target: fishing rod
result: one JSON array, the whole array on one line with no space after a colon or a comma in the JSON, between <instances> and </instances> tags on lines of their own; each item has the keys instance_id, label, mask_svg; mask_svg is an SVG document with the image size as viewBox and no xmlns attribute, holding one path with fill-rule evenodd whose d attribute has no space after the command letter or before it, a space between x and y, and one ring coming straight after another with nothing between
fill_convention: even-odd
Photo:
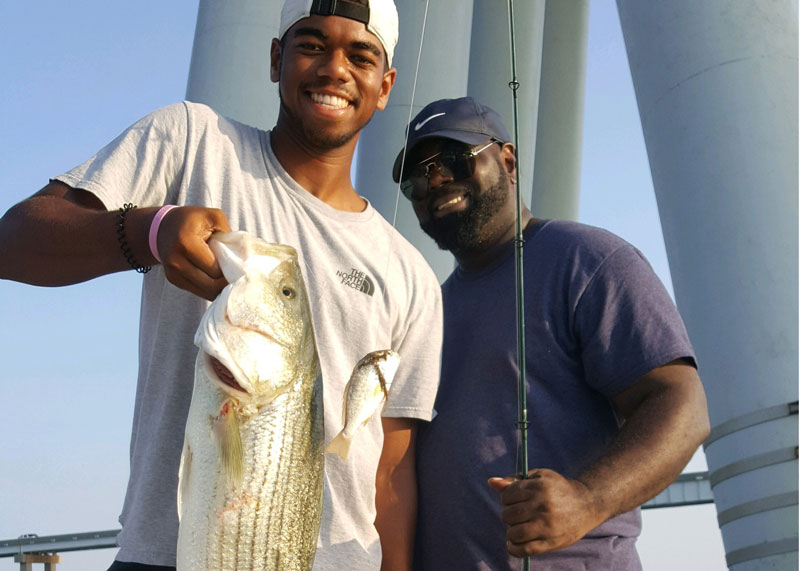
<instances>
[{"instance_id":1,"label":"fishing rod","mask_svg":"<svg viewBox=\"0 0 800 571\"><path fill-rule=\"evenodd\" d=\"M514 16L514 0L508 0L511 73L512 78L508 85L512 93L514 141L517 179L516 190L516 231L514 240L515 248L516 317L517 335L518 395L518 412L517 427L520 435L518 455L520 479L526 479L528 472L528 436L527 395L525 379L526 366L524 308L523 249L524 241L522 231L522 201L520 188L519 143L518 99L517 94L520 85L517 79ZM524 557L522 565L524 571L530 571L530 557Z\"/></svg>"},{"instance_id":2,"label":"fishing rod","mask_svg":"<svg viewBox=\"0 0 800 571\"><path fill-rule=\"evenodd\" d=\"M517 345L518 385L518 414L517 425L520 435L520 441L518 455L520 479L526 479L528 471L528 457L527 432L528 428L527 409L527 399L525 379L526 362L525 347L523 257L522 201L520 187L518 102L517 93L520 85L517 79L516 68L516 55L513 0L508 0L511 71L512 78L508 85L512 92L514 142L517 178L516 191L516 223L514 243L516 252L515 261ZM426 27L429 4L429 0L426 0L421 30L419 50L415 70L407 124L410 125ZM397 217L400 187L398 182L392 226L395 227ZM530 571L530 557L524 557L522 563L523 571ZM401 161L401 172L404 167L407 149L404 145Z\"/></svg>"}]
</instances>

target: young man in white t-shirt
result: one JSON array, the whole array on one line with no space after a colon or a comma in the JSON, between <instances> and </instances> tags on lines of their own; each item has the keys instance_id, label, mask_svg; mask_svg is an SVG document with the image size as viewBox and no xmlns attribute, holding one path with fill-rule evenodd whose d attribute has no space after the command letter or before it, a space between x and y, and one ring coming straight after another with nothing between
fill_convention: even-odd
<instances>
[{"instance_id":1,"label":"young man in white t-shirt","mask_svg":"<svg viewBox=\"0 0 800 571\"><path fill-rule=\"evenodd\" d=\"M44 189L9 210L0 222L0 240L4 245L0 278L42 285L66 285L134 267L144 276L138 389L131 446L131 474L121 519L120 550L112 570L169 568L173 566L177 523L175 504L176 470L191 391L192 335L204 307L227 285L206 242L215 231L248 230L269 241L288 243L297 249L308 285L325 386L326 439L332 438L340 424L342 392L349 372L359 357L372 349L399 348L403 360L381 421L367 430L351 459L326 459L325 498L315 569L410 569L417 501L413 447L418 420L430 420L437 382L441 333L441 302L437 280L422 258L352 187L350 168L359 133L375 111L385 107L396 76L390 62L397 37L397 12L391 0L286 1L281 13L280 38L272 41L271 76L280 85L281 107L276 126L268 133L225 119L203 105L184 103L162 109L142 119L85 163L51 181Z\"/></svg>"}]
</instances>

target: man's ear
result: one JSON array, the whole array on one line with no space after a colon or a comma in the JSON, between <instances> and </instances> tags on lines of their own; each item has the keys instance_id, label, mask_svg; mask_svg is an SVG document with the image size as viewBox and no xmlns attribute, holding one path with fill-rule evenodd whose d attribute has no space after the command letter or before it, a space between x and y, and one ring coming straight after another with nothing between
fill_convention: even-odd
<instances>
[{"instance_id":1,"label":"man's ear","mask_svg":"<svg viewBox=\"0 0 800 571\"><path fill-rule=\"evenodd\" d=\"M397 70L394 68L389 68L384 74L381 85L381 92L376 106L378 110L383 110L387 105L390 93L395 82Z\"/></svg>"},{"instance_id":2,"label":"man's ear","mask_svg":"<svg viewBox=\"0 0 800 571\"><path fill-rule=\"evenodd\" d=\"M270 78L273 83L278 83L280 78L281 48L280 40L273 38L270 51Z\"/></svg>"},{"instance_id":3,"label":"man's ear","mask_svg":"<svg viewBox=\"0 0 800 571\"><path fill-rule=\"evenodd\" d=\"M517 184L516 156L515 147L512 143L508 142L503 144L501 151L502 161L512 183Z\"/></svg>"}]
</instances>

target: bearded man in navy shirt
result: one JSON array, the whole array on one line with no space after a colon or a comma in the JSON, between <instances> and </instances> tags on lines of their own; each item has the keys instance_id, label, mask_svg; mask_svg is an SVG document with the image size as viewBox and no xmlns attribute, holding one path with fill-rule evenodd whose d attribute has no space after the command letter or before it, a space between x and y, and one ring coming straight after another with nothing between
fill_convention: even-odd
<instances>
[{"instance_id":1,"label":"bearded man in navy shirt","mask_svg":"<svg viewBox=\"0 0 800 571\"><path fill-rule=\"evenodd\" d=\"M469 98L436 101L423 109L409 125L406 157L401 151L392 174L413 207L423 230L457 259L458 266L443 285L444 335L441 382L435 405L437 416L419 434L416 451L419 494L415 570L518 570L521 556L532 556L536 571L557 570L637 571L642 568L634 545L641 529L639 506L666 488L682 470L710 431L706 403L692 347L673 302L641 253L620 238L604 230L572 222L537 219L523 207L526 347L526 381L529 414L528 447L531 468L525 480L517 478L517 385L514 239L516 232L516 165L514 147L497 113Z\"/></svg>"}]
</instances>

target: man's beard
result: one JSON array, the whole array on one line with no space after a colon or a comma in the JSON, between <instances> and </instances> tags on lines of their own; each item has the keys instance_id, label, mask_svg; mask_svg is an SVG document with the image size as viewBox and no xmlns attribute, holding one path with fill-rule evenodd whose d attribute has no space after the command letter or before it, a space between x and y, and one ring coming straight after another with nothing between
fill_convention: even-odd
<instances>
[{"instance_id":1,"label":"man's beard","mask_svg":"<svg viewBox=\"0 0 800 571\"><path fill-rule=\"evenodd\" d=\"M328 133L320 129L311 127L307 124L285 104L279 89L278 91L280 102L280 111L285 114L291 124L298 130L302 137L310 146L319 151L330 151L341 147L351 141L369 122L374 114L374 111L362 125L357 126L354 130L341 133Z\"/></svg>"},{"instance_id":2,"label":"man's beard","mask_svg":"<svg viewBox=\"0 0 800 571\"><path fill-rule=\"evenodd\" d=\"M485 227L507 202L510 196L508 179L498 173L496 180L483 191L476 195L473 191L469 198L470 204L466 210L450 214L441 218L430 217L426 222L419 224L424 232L434 239L440 249L447 250L453 253L481 251L485 248L492 237L487 235Z\"/></svg>"}]
</instances>

